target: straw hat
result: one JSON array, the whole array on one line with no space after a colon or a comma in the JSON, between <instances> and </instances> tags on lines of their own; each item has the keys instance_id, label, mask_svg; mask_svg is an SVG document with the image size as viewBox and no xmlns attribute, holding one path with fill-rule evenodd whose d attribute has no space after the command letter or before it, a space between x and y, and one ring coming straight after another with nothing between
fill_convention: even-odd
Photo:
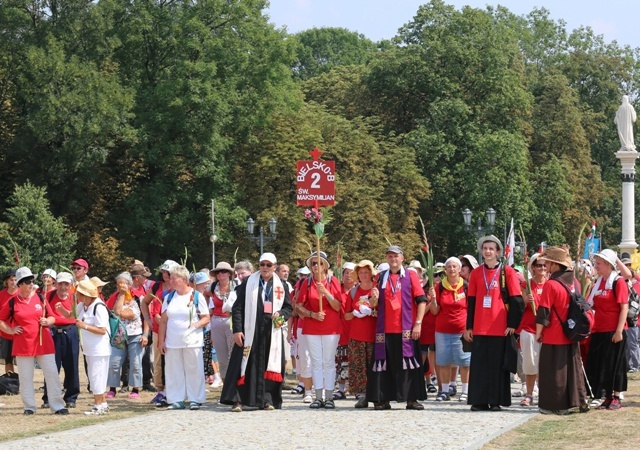
<instances>
[{"instance_id":1,"label":"straw hat","mask_svg":"<svg viewBox=\"0 0 640 450\"><path fill-rule=\"evenodd\" d=\"M211 273L215 275L219 272L223 272L225 271L229 273L231 278L235 277L234 276L234 271L232 267L231 267L229 263L222 261L217 264L215 268L211 270Z\"/></svg>"},{"instance_id":2,"label":"straw hat","mask_svg":"<svg viewBox=\"0 0 640 450\"><path fill-rule=\"evenodd\" d=\"M499 253L502 253L503 249L502 243L500 241L496 236L492 235L488 235L480 238L477 243L477 248L479 253L483 252L482 251L482 247L485 242L492 242L496 243L498 250Z\"/></svg>"},{"instance_id":3,"label":"straw hat","mask_svg":"<svg viewBox=\"0 0 640 450\"><path fill-rule=\"evenodd\" d=\"M95 298L99 296L96 286L89 280L81 280L76 287L76 291L91 298Z\"/></svg>"},{"instance_id":4,"label":"straw hat","mask_svg":"<svg viewBox=\"0 0 640 450\"><path fill-rule=\"evenodd\" d=\"M313 261L317 261L318 256L318 252L313 252L307 260L306 262L306 266L310 269L311 269ZM324 267L328 269L330 265L327 258L327 254L324 252L320 251L320 258L322 261L324 265Z\"/></svg>"},{"instance_id":5,"label":"straw hat","mask_svg":"<svg viewBox=\"0 0 640 450\"><path fill-rule=\"evenodd\" d=\"M556 263L564 266L568 268L572 268L572 261L569 252L565 249L561 247L549 247L536 259L538 259Z\"/></svg>"},{"instance_id":6,"label":"straw hat","mask_svg":"<svg viewBox=\"0 0 640 450\"><path fill-rule=\"evenodd\" d=\"M358 263L350 274L351 279L356 283L359 283L360 281L358 277L358 270L361 268L368 267L371 272L372 276L375 276L377 272L372 261L368 260L364 259L366 260L362 260Z\"/></svg>"},{"instance_id":7,"label":"straw hat","mask_svg":"<svg viewBox=\"0 0 640 450\"><path fill-rule=\"evenodd\" d=\"M109 283L107 282L105 282L100 279L101 278L95 277L91 277L89 281L97 288L99 287L103 287L105 285Z\"/></svg>"},{"instance_id":8,"label":"straw hat","mask_svg":"<svg viewBox=\"0 0 640 450\"><path fill-rule=\"evenodd\" d=\"M424 271L425 270L421 265L420 261L416 260L412 260L409 264L409 268L413 268L414 269L421 275Z\"/></svg>"}]
</instances>

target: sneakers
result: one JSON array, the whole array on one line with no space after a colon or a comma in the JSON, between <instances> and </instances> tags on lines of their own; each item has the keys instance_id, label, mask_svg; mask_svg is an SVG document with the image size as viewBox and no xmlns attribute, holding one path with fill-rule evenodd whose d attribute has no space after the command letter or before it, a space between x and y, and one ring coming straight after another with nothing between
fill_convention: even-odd
<instances>
[{"instance_id":1,"label":"sneakers","mask_svg":"<svg viewBox=\"0 0 640 450\"><path fill-rule=\"evenodd\" d=\"M216 373L213 378L213 382L211 383L210 384L211 387L215 389L220 388L223 386L223 382L219 374L217 373Z\"/></svg>"},{"instance_id":2,"label":"sneakers","mask_svg":"<svg viewBox=\"0 0 640 450\"><path fill-rule=\"evenodd\" d=\"M230 411L233 412L242 412L242 405L240 403L236 403L232 408Z\"/></svg>"},{"instance_id":3,"label":"sneakers","mask_svg":"<svg viewBox=\"0 0 640 450\"><path fill-rule=\"evenodd\" d=\"M65 406L67 407L65 408L71 409L76 408L76 403L74 402L67 402Z\"/></svg>"},{"instance_id":4,"label":"sneakers","mask_svg":"<svg viewBox=\"0 0 640 450\"><path fill-rule=\"evenodd\" d=\"M108 410L104 408L103 409L100 405L96 405L89 411L85 411L84 414L89 416L94 415L102 415L106 414Z\"/></svg>"},{"instance_id":5,"label":"sneakers","mask_svg":"<svg viewBox=\"0 0 640 450\"><path fill-rule=\"evenodd\" d=\"M68 415L69 413L68 409L67 408L63 408L54 412L55 415Z\"/></svg>"},{"instance_id":6,"label":"sneakers","mask_svg":"<svg viewBox=\"0 0 640 450\"><path fill-rule=\"evenodd\" d=\"M115 391L109 390L106 395L106 398L111 399L116 397L116 395Z\"/></svg>"},{"instance_id":7,"label":"sneakers","mask_svg":"<svg viewBox=\"0 0 640 450\"><path fill-rule=\"evenodd\" d=\"M622 407L620 399L616 398L613 398L610 403L607 409L612 410L618 410L622 409Z\"/></svg>"},{"instance_id":8,"label":"sneakers","mask_svg":"<svg viewBox=\"0 0 640 450\"><path fill-rule=\"evenodd\" d=\"M158 393L157 393L151 401L150 403L155 404L156 404L162 401L162 400L166 400L166 398L164 394L160 392Z\"/></svg>"},{"instance_id":9,"label":"sneakers","mask_svg":"<svg viewBox=\"0 0 640 450\"><path fill-rule=\"evenodd\" d=\"M275 407L271 404L267 402L265 404L263 409L266 411L271 411L275 410Z\"/></svg>"},{"instance_id":10,"label":"sneakers","mask_svg":"<svg viewBox=\"0 0 640 450\"><path fill-rule=\"evenodd\" d=\"M34 415L35 413L35 411L27 409L25 410L24 410L23 414L27 416Z\"/></svg>"},{"instance_id":11,"label":"sneakers","mask_svg":"<svg viewBox=\"0 0 640 450\"><path fill-rule=\"evenodd\" d=\"M609 408L613 400L613 398L612 397L608 397L595 409L600 410L610 409Z\"/></svg>"},{"instance_id":12,"label":"sneakers","mask_svg":"<svg viewBox=\"0 0 640 450\"><path fill-rule=\"evenodd\" d=\"M144 384L142 388L143 391L154 392L152 393L158 392L158 389L154 386L150 384Z\"/></svg>"},{"instance_id":13,"label":"sneakers","mask_svg":"<svg viewBox=\"0 0 640 450\"><path fill-rule=\"evenodd\" d=\"M436 398L436 401L439 402L446 401L450 401L450 395L444 392L440 392Z\"/></svg>"},{"instance_id":14,"label":"sneakers","mask_svg":"<svg viewBox=\"0 0 640 450\"><path fill-rule=\"evenodd\" d=\"M128 396L129 399L135 400L139 400L140 398L140 396L138 392L131 392Z\"/></svg>"},{"instance_id":15,"label":"sneakers","mask_svg":"<svg viewBox=\"0 0 640 450\"><path fill-rule=\"evenodd\" d=\"M310 394L306 394L303 399L303 403L312 403L313 401L312 395Z\"/></svg>"}]
</instances>

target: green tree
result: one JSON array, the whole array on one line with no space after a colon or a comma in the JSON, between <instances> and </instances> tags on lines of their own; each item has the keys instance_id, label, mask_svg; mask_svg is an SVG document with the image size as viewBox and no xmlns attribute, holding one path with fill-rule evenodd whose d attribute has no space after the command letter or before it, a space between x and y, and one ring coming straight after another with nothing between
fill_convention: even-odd
<instances>
[{"instance_id":1,"label":"green tree","mask_svg":"<svg viewBox=\"0 0 640 450\"><path fill-rule=\"evenodd\" d=\"M72 260L74 247L76 240L76 234L71 231L61 218L56 218L50 211L49 202L46 197L46 189L37 187L28 182L21 186L17 186L9 200L10 207L5 211L6 222L0 223L0 250L3 256L0 271L16 267L17 262L14 258L14 253L18 256L21 266L29 266L34 273L40 273L47 268L53 268L59 271L61 266L68 266Z\"/></svg>"}]
</instances>

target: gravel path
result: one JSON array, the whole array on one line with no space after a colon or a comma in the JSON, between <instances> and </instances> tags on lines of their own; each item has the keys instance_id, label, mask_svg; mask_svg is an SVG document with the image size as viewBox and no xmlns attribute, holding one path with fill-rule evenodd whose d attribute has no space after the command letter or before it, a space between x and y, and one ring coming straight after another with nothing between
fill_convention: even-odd
<instances>
[{"instance_id":1,"label":"gravel path","mask_svg":"<svg viewBox=\"0 0 640 450\"><path fill-rule=\"evenodd\" d=\"M519 406L519 399L513 398L515 405L500 412L470 412L469 407L455 400L443 403L435 402L431 393L423 411L407 411L404 404L393 403L391 411L374 411L371 405L367 411L353 409L354 400L337 401L335 410L312 411L301 401L301 397L285 394L285 403L281 411L230 413L228 406L209 403L199 411L163 411L146 415L133 419L120 420L1 444L3 449L43 448L52 449L85 448L149 448L154 447L171 448L296 449L325 449L335 445L344 448L399 448L478 449L495 437L523 423L537 414L537 408L523 408ZM139 435L137 442L132 440Z\"/></svg>"}]
</instances>

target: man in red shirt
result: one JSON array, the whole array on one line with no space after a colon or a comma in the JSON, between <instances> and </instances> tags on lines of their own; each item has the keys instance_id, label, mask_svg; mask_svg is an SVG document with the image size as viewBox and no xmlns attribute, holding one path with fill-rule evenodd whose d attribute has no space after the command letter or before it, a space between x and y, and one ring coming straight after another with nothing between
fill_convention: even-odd
<instances>
[{"instance_id":1,"label":"man in red shirt","mask_svg":"<svg viewBox=\"0 0 640 450\"><path fill-rule=\"evenodd\" d=\"M47 293L45 301L50 305L55 322L50 328L53 338L55 349L55 359L58 372L64 367L64 380L63 384L64 392L64 399L67 408L75 408L80 389L78 364L80 351L78 330L74 316L67 318L55 307L59 302L65 310L73 310L73 299L69 292L73 282L73 274L66 272L60 272L56 278L57 289ZM49 408L47 388L45 383L45 390L42 398L44 403L43 408Z\"/></svg>"},{"instance_id":2,"label":"man in red shirt","mask_svg":"<svg viewBox=\"0 0 640 450\"><path fill-rule=\"evenodd\" d=\"M418 402L426 399L426 390L422 367L419 341L422 322L425 312L427 299L417 272L405 269L402 264L404 260L403 250L398 246L391 246L387 249L386 258L390 269L378 274L377 285L379 293L378 310L374 348L374 364L372 374L367 380L367 391L366 398L374 402L374 409L379 410L391 409L390 401L407 402L406 409L423 410L424 406Z\"/></svg>"},{"instance_id":3,"label":"man in red shirt","mask_svg":"<svg viewBox=\"0 0 640 450\"><path fill-rule=\"evenodd\" d=\"M502 406L511 406L510 375L503 365L508 342L521 322L524 306L519 279L515 269L498 261L503 248L497 236L489 235L478 239L478 250L482 253L484 264L473 270L469 278L467 323L464 338L473 343L470 370L468 403L473 411L500 411Z\"/></svg>"}]
</instances>

